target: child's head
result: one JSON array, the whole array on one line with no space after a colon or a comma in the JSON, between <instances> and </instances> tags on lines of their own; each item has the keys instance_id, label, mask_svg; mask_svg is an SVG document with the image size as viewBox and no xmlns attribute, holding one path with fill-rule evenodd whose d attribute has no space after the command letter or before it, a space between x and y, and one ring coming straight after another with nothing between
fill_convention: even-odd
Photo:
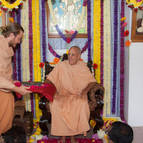
<instances>
[{"instance_id":1,"label":"child's head","mask_svg":"<svg viewBox=\"0 0 143 143\"><path fill-rule=\"evenodd\" d=\"M113 123L110 130L109 129L108 136L111 143L113 142L114 143L132 143L133 139L133 131L131 127L127 124L119 121L117 121Z\"/></svg>"}]
</instances>

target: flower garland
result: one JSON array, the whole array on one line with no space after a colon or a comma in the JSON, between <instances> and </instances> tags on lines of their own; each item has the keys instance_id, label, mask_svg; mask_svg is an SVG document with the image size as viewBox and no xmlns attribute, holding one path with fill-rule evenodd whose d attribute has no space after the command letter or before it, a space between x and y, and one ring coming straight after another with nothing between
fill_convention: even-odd
<instances>
[{"instance_id":1,"label":"flower garland","mask_svg":"<svg viewBox=\"0 0 143 143\"><path fill-rule=\"evenodd\" d=\"M45 17L46 17L45 14L46 14L45 11L45 0L41 0L42 14L42 47L43 51L42 54L44 63L46 60L46 31L45 26L46 28L45 20L46 22Z\"/></svg>"},{"instance_id":2,"label":"flower garland","mask_svg":"<svg viewBox=\"0 0 143 143\"><path fill-rule=\"evenodd\" d=\"M117 50L118 44L117 46L118 36L118 6L119 2L117 1L115 2L114 0L114 53L113 57L114 55L113 60L114 58L113 65L113 91L112 106L112 113L115 114L116 110L115 112L116 102L117 104L116 97L117 97L116 92L117 78L116 80L117 74L117 54L118 48Z\"/></svg>"},{"instance_id":3,"label":"flower garland","mask_svg":"<svg viewBox=\"0 0 143 143\"><path fill-rule=\"evenodd\" d=\"M59 28L58 24L57 26L56 24L55 27L58 33L61 37L61 39L62 37L64 41L68 43L70 43L76 36L78 32L76 31L70 36L72 37L65 37L65 36Z\"/></svg>"},{"instance_id":4,"label":"flower garland","mask_svg":"<svg viewBox=\"0 0 143 143\"><path fill-rule=\"evenodd\" d=\"M17 80L21 81L21 71L22 73L21 68L21 45L18 45L18 49L16 50L17 54L17 66L18 64L17 69L18 73L17 77L18 75ZM21 13L19 10L17 14L16 12L15 18L15 22L16 21L21 24L21 20L20 22L21 17Z\"/></svg>"},{"instance_id":5,"label":"flower garland","mask_svg":"<svg viewBox=\"0 0 143 143\"><path fill-rule=\"evenodd\" d=\"M103 85L103 81L104 71L103 73L104 69L103 71L104 63L104 1L102 1L100 2L101 10L101 21L100 19L101 23L100 22L101 26L100 25L101 29L101 32L100 30L101 36L101 58L100 71L100 80L102 85Z\"/></svg>"},{"instance_id":6,"label":"flower garland","mask_svg":"<svg viewBox=\"0 0 143 143\"><path fill-rule=\"evenodd\" d=\"M41 70L39 66L40 60L41 62L40 55L40 29L39 25L40 27L39 15L40 11L39 13L39 0L35 1L36 0L32 0L32 21L33 43L33 64L34 62L33 67L34 77L34 81L41 81ZM39 98L38 94L35 94L34 99L35 99L34 102L34 117L35 117L37 121L39 121L41 113L41 110L39 108Z\"/></svg>"},{"instance_id":7,"label":"flower garland","mask_svg":"<svg viewBox=\"0 0 143 143\"><path fill-rule=\"evenodd\" d=\"M101 28L100 24L101 26L100 22L101 24L100 18L101 20L101 13L100 0L96 0L96 3L94 0L93 7L93 62L98 64L99 66L101 61L100 56L101 58L100 53L101 42L100 39L101 35L100 31L101 29L99 28ZM99 67L96 71L96 77L95 77L98 83L100 83L100 69Z\"/></svg>"},{"instance_id":8,"label":"flower garland","mask_svg":"<svg viewBox=\"0 0 143 143\"><path fill-rule=\"evenodd\" d=\"M54 50L50 44L48 43L49 50L53 55L54 56L58 58L62 57L55 52L57 51L54 51ZM85 52L88 47L88 40L83 48L82 47L81 54L82 52L83 54L84 50Z\"/></svg>"},{"instance_id":9,"label":"flower garland","mask_svg":"<svg viewBox=\"0 0 143 143\"><path fill-rule=\"evenodd\" d=\"M17 80L17 73L16 66L17 68L16 61L16 52L14 53L13 62L13 74L14 72L13 76L14 80Z\"/></svg>"},{"instance_id":10,"label":"flower garland","mask_svg":"<svg viewBox=\"0 0 143 143\"><path fill-rule=\"evenodd\" d=\"M29 76L30 78L29 62L29 56L26 55L29 55L29 29L27 27L28 23L29 25L28 12L27 14L28 8L28 2L25 2L25 5L23 6L23 10L21 10L21 22L22 26L25 30L25 32L22 44L21 45L21 53L22 69L22 77L23 81L28 81L30 80Z\"/></svg>"},{"instance_id":11,"label":"flower garland","mask_svg":"<svg viewBox=\"0 0 143 143\"><path fill-rule=\"evenodd\" d=\"M91 61L91 4L90 0L88 0L87 3L87 24L88 38L88 61Z\"/></svg>"},{"instance_id":12,"label":"flower garland","mask_svg":"<svg viewBox=\"0 0 143 143\"><path fill-rule=\"evenodd\" d=\"M143 9L143 0L126 0L126 3L129 8L134 8L136 11L139 7L139 9Z\"/></svg>"},{"instance_id":13,"label":"flower garland","mask_svg":"<svg viewBox=\"0 0 143 143\"><path fill-rule=\"evenodd\" d=\"M111 65L111 15L110 17L111 13L109 10L110 8L111 10L110 4L111 6L111 2L109 1L104 1L103 8L103 19L104 23L103 32L104 30L103 37L104 41L103 44L104 42L103 49L103 53L107 53L102 57L102 55L100 55L100 60L103 59L104 68L103 72L104 76L104 84L103 84L106 89L104 97L104 104L105 102L104 111L104 116L106 115L110 115L111 107L110 99L111 97L111 80L108 79L111 79L111 69L110 71ZM101 75L101 70L100 72L100 77ZM102 43L101 44L102 46ZM101 62L100 63L101 65Z\"/></svg>"},{"instance_id":14,"label":"flower garland","mask_svg":"<svg viewBox=\"0 0 143 143\"><path fill-rule=\"evenodd\" d=\"M124 18L125 13L124 0L122 0L121 3L121 23L120 21L121 29L120 33L121 37L120 36L121 44L121 48L120 63L120 116L123 121L124 119L124 65L123 67L124 63L124 55L125 57L124 52L124 32L125 32L124 30L127 24L127 22L125 22L126 18L125 16ZM126 45L128 40L129 44L130 42L128 39L125 43L125 46L129 46L131 44L127 45Z\"/></svg>"},{"instance_id":15,"label":"flower garland","mask_svg":"<svg viewBox=\"0 0 143 143\"><path fill-rule=\"evenodd\" d=\"M54 56L58 58L62 57L56 53L53 49L51 45L48 43L49 50L53 55Z\"/></svg>"},{"instance_id":16,"label":"flower garland","mask_svg":"<svg viewBox=\"0 0 143 143\"><path fill-rule=\"evenodd\" d=\"M2 0L0 1L1 9L5 11L9 10L7 11L12 11L14 9L18 9L20 5L23 5L23 0L16 0L15 2L11 4L5 0Z\"/></svg>"},{"instance_id":17,"label":"flower garland","mask_svg":"<svg viewBox=\"0 0 143 143\"><path fill-rule=\"evenodd\" d=\"M30 81L33 81L33 53L32 55L33 51L33 38L32 25L33 25L32 22L32 0L30 0L28 1L29 7L28 6L29 12L29 58L30 66L29 64L30 68Z\"/></svg>"},{"instance_id":18,"label":"flower garland","mask_svg":"<svg viewBox=\"0 0 143 143\"><path fill-rule=\"evenodd\" d=\"M29 58L30 60L29 53L29 29L27 27L29 24L29 16L28 14L30 13L27 13L29 8L29 3L27 0L23 6L23 9L21 11L19 10L21 13L21 22L22 26L25 30L25 32L22 44L21 45L21 59L22 65L21 63L22 67L21 66L22 70L22 81L29 81L30 79L30 69L29 62L30 64ZM25 103L25 107L26 111L30 111L31 113L32 109L31 100L31 96L34 96L30 94L26 95L28 96L23 96Z\"/></svg>"}]
</instances>

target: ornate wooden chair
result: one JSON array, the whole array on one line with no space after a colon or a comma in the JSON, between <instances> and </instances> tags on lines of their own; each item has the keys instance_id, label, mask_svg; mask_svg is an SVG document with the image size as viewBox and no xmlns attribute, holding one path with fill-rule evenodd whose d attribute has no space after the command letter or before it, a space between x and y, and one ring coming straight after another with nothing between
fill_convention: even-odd
<instances>
[{"instance_id":1,"label":"ornate wooden chair","mask_svg":"<svg viewBox=\"0 0 143 143\"><path fill-rule=\"evenodd\" d=\"M104 102L103 104L104 88L101 84L96 83L94 87L88 92L88 99L90 111L90 120L94 120L96 123L93 129L94 133L95 133L103 126L104 122L101 115L103 108ZM50 113L49 106L48 102L45 97L42 97L39 103L39 106L43 113L39 123L40 127L42 131L41 133L44 135L47 135L49 133L47 124L50 123L51 119L51 115ZM45 68L45 73L46 75L50 73L54 67L53 67L47 62L46 61ZM87 63L87 65L92 73L94 70L92 66L92 61L91 61ZM67 56L64 56L64 60L68 59L67 58Z\"/></svg>"}]
</instances>

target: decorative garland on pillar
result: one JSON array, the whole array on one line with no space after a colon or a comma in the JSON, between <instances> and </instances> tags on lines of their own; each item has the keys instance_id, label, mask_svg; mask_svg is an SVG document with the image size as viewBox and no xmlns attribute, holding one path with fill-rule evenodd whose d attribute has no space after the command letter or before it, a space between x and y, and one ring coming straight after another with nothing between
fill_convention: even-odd
<instances>
[{"instance_id":1,"label":"decorative garland on pillar","mask_svg":"<svg viewBox=\"0 0 143 143\"><path fill-rule=\"evenodd\" d=\"M87 3L87 25L88 39L88 61L91 61L91 4L90 0L88 0Z\"/></svg>"},{"instance_id":2,"label":"decorative garland on pillar","mask_svg":"<svg viewBox=\"0 0 143 143\"><path fill-rule=\"evenodd\" d=\"M113 60L114 58L113 65L113 91L112 106L112 113L115 114L115 108L117 103L116 98L117 94L116 96L116 88L117 80L116 82L117 72L117 48L118 34L119 30L118 32L118 25L119 27L118 22L118 6L119 2L118 1L114 1L114 51L113 55L114 53L113 57L114 55Z\"/></svg>"},{"instance_id":3,"label":"decorative garland on pillar","mask_svg":"<svg viewBox=\"0 0 143 143\"><path fill-rule=\"evenodd\" d=\"M13 11L15 8L16 10L20 7L19 6L23 5L23 0L17 0L13 3L11 4L5 0L1 0L0 3L0 8L5 11Z\"/></svg>"},{"instance_id":4,"label":"decorative garland on pillar","mask_svg":"<svg viewBox=\"0 0 143 143\"><path fill-rule=\"evenodd\" d=\"M143 10L143 0L126 0L126 3L129 8L131 8L135 9L136 12L139 8L140 9Z\"/></svg>"},{"instance_id":5,"label":"decorative garland on pillar","mask_svg":"<svg viewBox=\"0 0 143 143\"><path fill-rule=\"evenodd\" d=\"M124 65L123 67L124 63L124 55L125 57L124 52L124 46L125 48L124 43L125 43L124 36L125 28L124 27L120 30L120 34L121 36L120 38L121 44L120 50L121 49L120 55L121 53L120 58L120 116L123 121L124 119ZM124 0L122 0L121 3L121 18L126 18L124 17L125 15L125 7L124 7L125 5ZM124 23L122 20L120 23L121 27Z\"/></svg>"}]
</instances>

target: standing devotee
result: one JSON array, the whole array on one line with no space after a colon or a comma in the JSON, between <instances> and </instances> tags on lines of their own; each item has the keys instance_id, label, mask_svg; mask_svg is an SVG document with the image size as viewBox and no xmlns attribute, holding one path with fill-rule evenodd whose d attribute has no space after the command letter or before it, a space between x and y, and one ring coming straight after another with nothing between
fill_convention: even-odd
<instances>
[{"instance_id":1,"label":"standing devotee","mask_svg":"<svg viewBox=\"0 0 143 143\"><path fill-rule=\"evenodd\" d=\"M1 142L2 138L1 134L6 132L6 131L12 127L12 123L14 114L14 97L12 93L12 92L16 92L22 95L25 95L32 92L26 90L29 88L24 86L17 87L14 85L14 81L12 79L12 57L14 54L14 50L16 47L16 45L21 43L24 31L20 24L14 23L13 23L11 24L0 28L1 32L0 39L0 140Z\"/></svg>"},{"instance_id":2,"label":"standing devotee","mask_svg":"<svg viewBox=\"0 0 143 143\"><path fill-rule=\"evenodd\" d=\"M57 136L61 136L61 140L60 141L61 143L65 143L66 136L71 136L71 143L75 143L76 141L74 137L74 136L80 134L84 134L86 137L86 132L90 129L89 124L89 117L90 113L89 108L87 97L87 93L92 87L96 83L95 79L84 62L80 60L81 55L81 51L79 47L75 46L74 46L70 48L68 56L68 60L66 60L57 64L53 70L47 77L47 82L50 81L56 86L57 92L54 97L54 101L50 104L50 109L52 117L51 126L51 134Z\"/></svg>"}]
</instances>

